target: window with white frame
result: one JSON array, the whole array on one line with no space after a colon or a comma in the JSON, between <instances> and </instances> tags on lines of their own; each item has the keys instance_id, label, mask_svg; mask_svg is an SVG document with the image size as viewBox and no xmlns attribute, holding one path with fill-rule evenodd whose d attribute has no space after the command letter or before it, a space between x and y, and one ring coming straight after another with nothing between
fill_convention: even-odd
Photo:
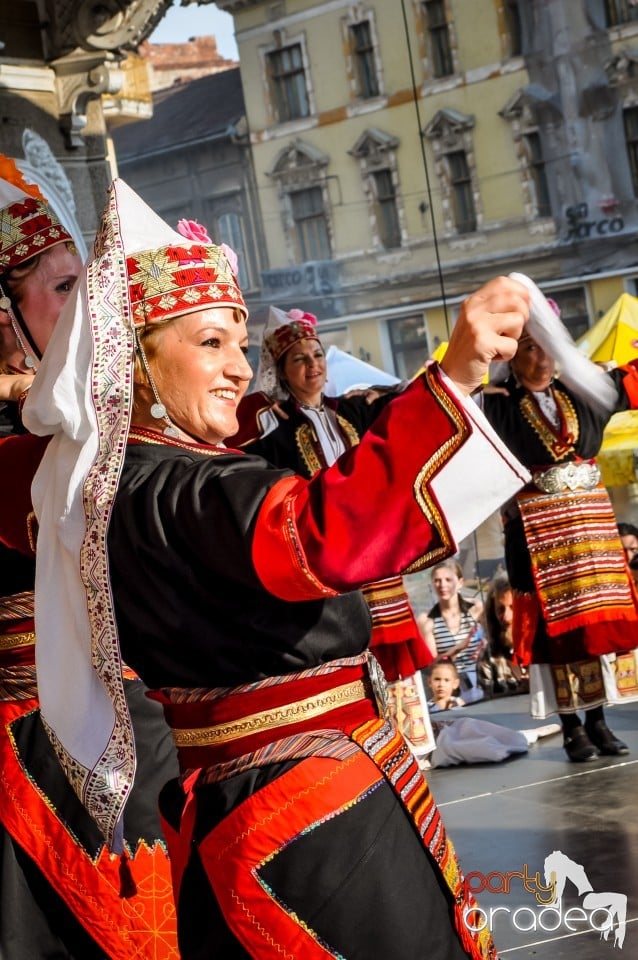
<instances>
[{"instance_id":1,"label":"window with white frame","mask_svg":"<svg viewBox=\"0 0 638 960\"><path fill-rule=\"evenodd\" d=\"M609 86L614 89L617 99L622 104L624 132L627 158L634 196L638 198L638 50L628 46L623 48L607 61L604 68L609 82Z\"/></svg>"},{"instance_id":2,"label":"window with white frame","mask_svg":"<svg viewBox=\"0 0 638 960\"><path fill-rule=\"evenodd\" d=\"M277 182L289 259L293 262L304 262L310 260L330 260L332 255L332 237L326 174L329 158L316 147L300 139L296 139L281 151L268 175Z\"/></svg>"},{"instance_id":3,"label":"window with white frame","mask_svg":"<svg viewBox=\"0 0 638 960\"><path fill-rule=\"evenodd\" d=\"M364 191L367 199L374 245L382 249L392 249L402 246L402 219L403 213L400 199L396 152L399 142L397 138L377 128L369 128L363 132L349 152L359 163Z\"/></svg>"},{"instance_id":4,"label":"window with white frame","mask_svg":"<svg viewBox=\"0 0 638 960\"><path fill-rule=\"evenodd\" d=\"M447 10L447 0L425 0L422 4L426 34L427 52L432 77L441 78L455 74L452 49L451 30Z\"/></svg>"},{"instance_id":5,"label":"window with white frame","mask_svg":"<svg viewBox=\"0 0 638 960\"><path fill-rule=\"evenodd\" d=\"M510 123L512 135L518 158L526 213L531 218L551 217L552 213L550 188L544 146L544 137L548 136L547 131L541 132L538 121L537 104L527 91L521 89L514 94L499 114Z\"/></svg>"},{"instance_id":6,"label":"window with white frame","mask_svg":"<svg viewBox=\"0 0 638 960\"><path fill-rule=\"evenodd\" d=\"M358 22L349 24L349 32L351 52L353 63L354 77L357 95L363 99L367 99L379 96L380 88L375 56L375 48L372 30L372 25L370 19L365 19Z\"/></svg>"},{"instance_id":7,"label":"window with white frame","mask_svg":"<svg viewBox=\"0 0 638 960\"><path fill-rule=\"evenodd\" d=\"M520 56L523 52L522 45L522 25L520 4L521 0L504 0L503 7L507 36L508 48L508 53L510 57Z\"/></svg>"},{"instance_id":8,"label":"window with white frame","mask_svg":"<svg viewBox=\"0 0 638 960\"><path fill-rule=\"evenodd\" d=\"M374 171L371 175L376 203L376 218L381 244L386 249L401 247L401 234L395 189L391 170L387 169Z\"/></svg>"},{"instance_id":9,"label":"window with white frame","mask_svg":"<svg viewBox=\"0 0 638 960\"><path fill-rule=\"evenodd\" d=\"M429 355L428 330L426 320L423 314L414 315L388 320L388 327L395 371L396 375L401 379L411 379L420 369Z\"/></svg>"},{"instance_id":10,"label":"window with white frame","mask_svg":"<svg viewBox=\"0 0 638 960\"><path fill-rule=\"evenodd\" d=\"M530 130L523 134L523 140L526 150L530 177L533 187L537 217L551 217L551 206L546 167L543 155L542 145L539 130Z\"/></svg>"},{"instance_id":11,"label":"window with white frame","mask_svg":"<svg viewBox=\"0 0 638 960\"><path fill-rule=\"evenodd\" d=\"M478 174L475 164L472 132L475 121L474 117L449 108L445 108L438 111L423 131L423 136L431 141L435 160L435 168L442 197L442 209L446 230L450 234L474 233L480 225L482 217L478 184Z\"/></svg>"},{"instance_id":12,"label":"window with white frame","mask_svg":"<svg viewBox=\"0 0 638 960\"><path fill-rule=\"evenodd\" d=\"M638 198L638 106L624 108L623 117L627 154L631 175L634 194Z\"/></svg>"},{"instance_id":13,"label":"window with white frame","mask_svg":"<svg viewBox=\"0 0 638 960\"><path fill-rule=\"evenodd\" d=\"M309 188L295 191L290 193L291 210L300 258L304 262L310 260L327 260L331 256L327 219L325 210L323 190L321 186L314 186Z\"/></svg>"},{"instance_id":14,"label":"window with white frame","mask_svg":"<svg viewBox=\"0 0 638 960\"><path fill-rule=\"evenodd\" d=\"M272 102L277 121L281 123L309 116L311 111L301 43L294 43L268 52L267 56L268 73Z\"/></svg>"}]
</instances>

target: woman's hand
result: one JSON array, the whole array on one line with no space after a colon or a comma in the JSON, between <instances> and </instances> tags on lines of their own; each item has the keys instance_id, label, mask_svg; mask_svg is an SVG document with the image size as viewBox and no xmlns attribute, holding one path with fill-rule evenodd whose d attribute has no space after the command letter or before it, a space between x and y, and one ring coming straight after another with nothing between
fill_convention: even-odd
<instances>
[{"instance_id":1,"label":"woman's hand","mask_svg":"<svg viewBox=\"0 0 638 960\"><path fill-rule=\"evenodd\" d=\"M32 374L0 374L0 401L11 402L17 402L24 391L30 388L34 379Z\"/></svg>"},{"instance_id":2,"label":"woman's hand","mask_svg":"<svg viewBox=\"0 0 638 960\"><path fill-rule=\"evenodd\" d=\"M510 361L516 352L519 338L529 317L529 292L523 284L506 277L499 277L486 284L464 301L448 345L441 367L463 393L469 395L480 385L492 361Z\"/></svg>"}]
</instances>

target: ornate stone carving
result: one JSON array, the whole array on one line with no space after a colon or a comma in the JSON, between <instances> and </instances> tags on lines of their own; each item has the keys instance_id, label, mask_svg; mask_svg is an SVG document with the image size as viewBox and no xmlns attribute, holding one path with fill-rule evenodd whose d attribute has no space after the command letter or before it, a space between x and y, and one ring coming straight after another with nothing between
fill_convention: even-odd
<instances>
[{"instance_id":1,"label":"ornate stone carving","mask_svg":"<svg viewBox=\"0 0 638 960\"><path fill-rule=\"evenodd\" d=\"M387 165L389 153L397 148L399 144L399 139L376 128L368 128L358 138L352 149L348 151L350 155L358 159L365 159L367 168L371 169L379 164Z\"/></svg>"},{"instance_id":2,"label":"ornate stone carving","mask_svg":"<svg viewBox=\"0 0 638 960\"><path fill-rule=\"evenodd\" d=\"M24 174L27 180L38 185L62 223L72 235L82 259L86 259L87 249L76 216L76 205L71 184L64 169L55 157L49 145L40 134L27 127L22 134L22 143L24 154L24 160L17 160L17 165Z\"/></svg>"},{"instance_id":3,"label":"ornate stone carving","mask_svg":"<svg viewBox=\"0 0 638 960\"><path fill-rule=\"evenodd\" d=\"M329 162L329 158L314 146L296 138L279 154L269 175L288 187L294 185L310 185L315 184L322 180L326 168Z\"/></svg>"},{"instance_id":4,"label":"ornate stone carving","mask_svg":"<svg viewBox=\"0 0 638 960\"><path fill-rule=\"evenodd\" d=\"M38 8L43 26L43 40L47 60L56 60L78 49L89 52L100 51L122 52L135 49L151 32L171 4L171 0L38 0Z\"/></svg>"},{"instance_id":5,"label":"ornate stone carving","mask_svg":"<svg viewBox=\"0 0 638 960\"><path fill-rule=\"evenodd\" d=\"M429 139L441 141L446 147L462 140L464 133L472 129L475 124L475 116L467 115L453 109L445 108L439 110L423 130L423 135Z\"/></svg>"},{"instance_id":6,"label":"ornate stone carving","mask_svg":"<svg viewBox=\"0 0 638 960\"><path fill-rule=\"evenodd\" d=\"M152 31L170 5L171 0L36 0L42 26L43 47L46 60L55 72L60 114L60 125L69 147L76 147L82 144L81 134L86 124L86 109L89 101L105 93L114 94L120 90L123 80L117 65L128 51L134 51Z\"/></svg>"},{"instance_id":7,"label":"ornate stone carving","mask_svg":"<svg viewBox=\"0 0 638 960\"><path fill-rule=\"evenodd\" d=\"M123 73L118 68L118 63L112 60L108 62L104 54L91 55L79 52L65 57L51 64L56 76L56 82L60 115L60 126L65 136L68 147L73 148L82 145L81 133L86 125L86 112L89 101L106 93L115 94L121 89L123 82Z\"/></svg>"}]
</instances>

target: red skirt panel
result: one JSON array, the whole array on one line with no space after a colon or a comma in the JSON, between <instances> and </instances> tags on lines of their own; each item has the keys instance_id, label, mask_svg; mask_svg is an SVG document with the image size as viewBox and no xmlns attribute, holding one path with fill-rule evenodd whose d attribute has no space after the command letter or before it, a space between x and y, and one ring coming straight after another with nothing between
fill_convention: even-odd
<instances>
[{"instance_id":1,"label":"red skirt panel","mask_svg":"<svg viewBox=\"0 0 638 960\"><path fill-rule=\"evenodd\" d=\"M80 842L58 814L53 803L39 788L24 768L17 750L12 724L37 712L37 700L0 701L0 822L17 844L21 847L68 906L76 918L112 960L178 960L175 913L167 854L162 844L156 842L152 848L142 842L132 855L117 856L110 853L103 842L94 857Z\"/></svg>"}]
</instances>

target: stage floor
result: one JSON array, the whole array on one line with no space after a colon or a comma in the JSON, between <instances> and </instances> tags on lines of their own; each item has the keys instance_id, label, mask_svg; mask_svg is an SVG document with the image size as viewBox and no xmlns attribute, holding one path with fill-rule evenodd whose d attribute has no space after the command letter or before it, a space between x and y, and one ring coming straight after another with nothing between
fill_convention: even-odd
<instances>
[{"instance_id":1,"label":"stage floor","mask_svg":"<svg viewBox=\"0 0 638 960\"><path fill-rule=\"evenodd\" d=\"M631 749L630 755L618 758L603 757L581 765L567 761L560 734L538 741L527 754L501 763L433 769L426 774L463 867L482 910L475 921L489 924L500 955L518 960L599 960L638 957L638 702L606 709L607 724ZM436 716L476 716L518 729L542 725L529 717L527 695L484 702ZM566 877L560 912L555 906L549 910L539 901L551 899L545 881L544 860L551 855L558 876ZM615 918L622 917L623 898L627 898L623 947L621 926L604 937L601 932L613 911Z\"/></svg>"}]
</instances>

